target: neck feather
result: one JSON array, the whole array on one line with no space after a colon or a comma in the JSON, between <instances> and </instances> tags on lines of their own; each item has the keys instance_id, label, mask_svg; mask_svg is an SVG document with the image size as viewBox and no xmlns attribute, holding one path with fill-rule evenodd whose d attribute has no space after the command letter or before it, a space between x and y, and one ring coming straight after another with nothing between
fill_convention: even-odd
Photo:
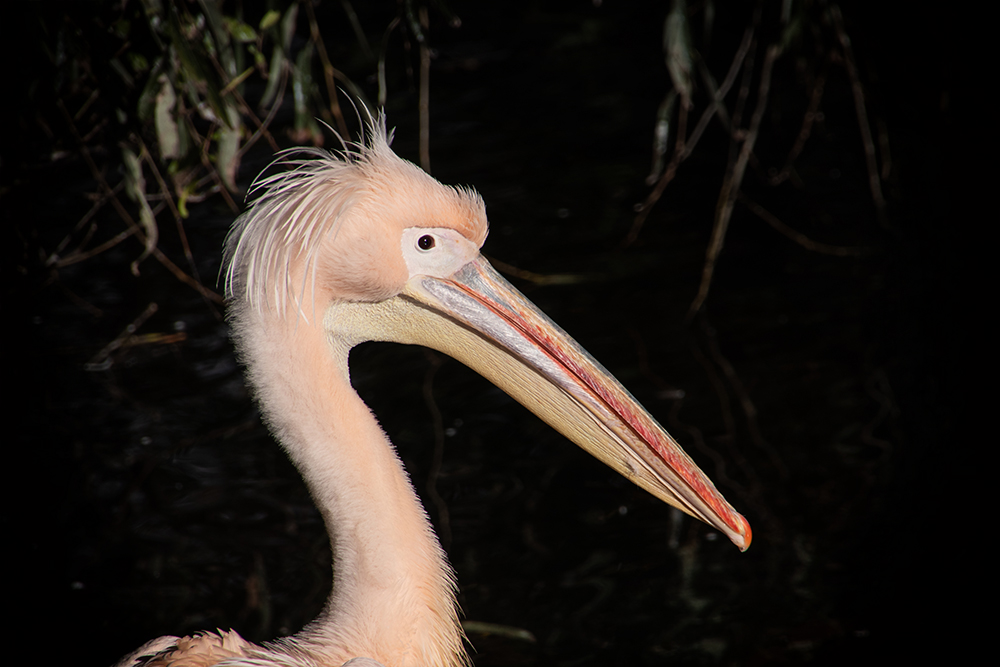
<instances>
[{"instance_id":1,"label":"neck feather","mask_svg":"<svg viewBox=\"0 0 1000 667\"><path fill-rule=\"evenodd\" d=\"M426 515L395 452L373 415L350 385L347 358L351 343L325 332L322 327L301 318L261 314L248 307L233 317L238 345L268 425L304 477L327 525L334 556L334 585L324 613L286 645L336 666L354 657L370 657L391 667L467 665L456 605L454 577Z\"/></svg>"}]
</instances>

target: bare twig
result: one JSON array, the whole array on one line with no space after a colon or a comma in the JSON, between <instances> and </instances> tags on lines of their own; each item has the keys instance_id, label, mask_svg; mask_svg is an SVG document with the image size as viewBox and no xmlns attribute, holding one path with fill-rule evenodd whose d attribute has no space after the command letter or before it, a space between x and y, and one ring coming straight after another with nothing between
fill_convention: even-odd
<instances>
[{"instance_id":1,"label":"bare twig","mask_svg":"<svg viewBox=\"0 0 1000 667\"><path fill-rule=\"evenodd\" d=\"M63 257L58 258L52 261L55 255L51 256L47 265L57 268L65 267L91 258L117 245L134 234L138 229L138 227L134 227L119 233L119 234L87 251L75 251Z\"/></svg>"},{"instance_id":2,"label":"bare twig","mask_svg":"<svg viewBox=\"0 0 1000 667\"><path fill-rule=\"evenodd\" d=\"M858 124L862 138L869 177L869 186L879 220L884 227L888 224L885 218L885 200L882 192L879 172L873 139L865 105L865 96L854 58L850 39L844 28L842 15L838 5L834 2L830 7L830 15L844 54L845 67L851 82Z\"/></svg>"},{"instance_id":3,"label":"bare twig","mask_svg":"<svg viewBox=\"0 0 1000 667\"><path fill-rule=\"evenodd\" d=\"M620 248L627 248L636 240L649 214L661 197L666 187L676 174L677 168L691 154L711 120L719 110L723 110L722 102L729 90L753 43L754 25L747 28L722 86L715 92L712 102L702 115L697 126L687 139L679 141L680 151L675 150L673 157L661 177L640 208L627 235L620 244Z\"/></svg>"},{"instance_id":4,"label":"bare twig","mask_svg":"<svg viewBox=\"0 0 1000 667\"><path fill-rule=\"evenodd\" d=\"M114 340L109 343L84 365L85 370L92 371L99 371L108 369L112 364L109 358L117 349L123 346L130 337L158 310L158 306L155 302L151 302L142 313L133 320Z\"/></svg>"},{"instance_id":5,"label":"bare twig","mask_svg":"<svg viewBox=\"0 0 1000 667\"><path fill-rule=\"evenodd\" d=\"M755 445L765 452L770 459L772 464L782 479L787 479L789 472L787 466L772 445L765 440L761 432L757 418L757 409L743 383L732 364L722 353L718 345L717 337L714 330L705 318L701 318L702 329L708 344L709 353L717 366L721 369L738 400L743 411L751 438ZM745 469L750 471L750 464L734 446L733 454Z\"/></svg>"},{"instance_id":6,"label":"bare twig","mask_svg":"<svg viewBox=\"0 0 1000 667\"><path fill-rule=\"evenodd\" d=\"M739 152L724 180L717 205L715 222L703 269L702 278L699 290L689 310L687 317L689 321L700 309L708 295L714 273L715 264L723 246L739 188L748 162L758 135L760 124L767 104L773 66L781 51L780 45L774 44L767 48L762 68L756 107L750 121L749 127L743 135ZM738 132L737 128L738 116L734 114L734 133Z\"/></svg>"},{"instance_id":7,"label":"bare twig","mask_svg":"<svg viewBox=\"0 0 1000 667\"><path fill-rule=\"evenodd\" d=\"M95 195L96 200L88 211L77 223L71 231L65 236L48 256L45 262L45 266L66 266L82 260L76 258L83 254L82 249L89 240L93 232L93 226L84 239L73 252L61 257L60 253L68 246L74 234L84 227L109 200L109 196L103 192ZM116 194L122 189L124 182L120 182L111 193ZM97 252L87 251L91 255L100 253L103 249ZM116 245L112 244L106 247Z\"/></svg>"},{"instance_id":8,"label":"bare twig","mask_svg":"<svg viewBox=\"0 0 1000 667\"><path fill-rule=\"evenodd\" d=\"M147 243L146 235L125 208L105 179L103 174L94 161L87 146L83 143L75 124L62 101L57 99L57 104L64 116L74 137L80 142L80 151L99 186L104 196L106 196L130 231L143 244ZM179 280L193 288L206 298L217 304L221 304L225 301L222 296L206 287L179 268L155 246L152 250L152 255Z\"/></svg>"},{"instance_id":9,"label":"bare twig","mask_svg":"<svg viewBox=\"0 0 1000 667\"><path fill-rule=\"evenodd\" d=\"M256 70L253 66L245 69L242 73L232 78L220 91L220 97L224 97L232 92ZM216 60L214 56L215 55L210 55L214 62Z\"/></svg>"},{"instance_id":10,"label":"bare twig","mask_svg":"<svg viewBox=\"0 0 1000 667\"><path fill-rule=\"evenodd\" d=\"M681 160L689 157L711 119L717 114L728 132L730 128L729 119L723 101L734 83L737 75L747 56L750 52L754 44L754 32L755 24L751 24L746 30L725 78L721 86L716 90L712 90L713 99L710 107L706 109L690 137L681 156ZM711 81L710 72L708 81Z\"/></svg>"},{"instance_id":11,"label":"bare twig","mask_svg":"<svg viewBox=\"0 0 1000 667\"><path fill-rule=\"evenodd\" d=\"M389 38L392 32L401 23L401 18L397 15L389 24L383 36L378 62L378 105L380 108L385 106L387 99L387 86L385 72L385 60L388 47Z\"/></svg>"},{"instance_id":12,"label":"bare twig","mask_svg":"<svg viewBox=\"0 0 1000 667\"><path fill-rule=\"evenodd\" d=\"M492 257L487 257L488 261L500 272L532 283L537 286L578 284L590 282L598 282L604 280L605 276L598 274L589 275L579 274L542 274L519 268L501 261Z\"/></svg>"},{"instance_id":13,"label":"bare twig","mask_svg":"<svg viewBox=\"0 0 1000 667\"><path fill-rule=\"evenodd\" d=\"M366 58L370 62L374 62L376 59L356 13L351 4L348 0L341 0L341 4L346 14L351 25L356 38Z\"/></svg>"},{"instance_id":14,"label":"bare twig","mask_svg":"<svg viewBox=\"0 0 1000 667\"><path fill-rule=\"evenodd\" d=\"M882 118L876 118L876 125L878 133L880 153L882 158L882 166L880 176L882 180L887 180L891 174L892 162L887 126L885 122Z\"/></svg>"},{"instance_id":15,"label":"bare twig","mask_svg":"<svg viewBox=\"0 0 1000 667\"><path fill-rule=\"evenodd\" d=\"M328 92L330 110L337 123L338 130L343 137L349 136L349 131L341 109L334 79L336 72L329 59L316 19L314 10L311 2L304 3L308 16L312 41L316 46L324 72L324 78Z\"/></svg>"},{"instance_id":16,"label":"bare twig","mask_svg":"<svg viewBox=\"0 0 1000 667\"><path fill-rule=\"evenodd\" d=\"M236 153L237 164L249 148L262 136L266 137L274 151L278 151L279 147L277 143L267 130L275 111L282 101L285 86L287 79L287 64L282 69L280 88L270 113L264 123L261 122L238 90L238 84L252 72L253 68L246 70L243 74L229 82L220 93L220 97L232 96L240 108L241 113L252 121L258 129L251 137ZM223 81L228 77L225 70L214 55L209 54L212 63Z\"/></svg>"},{"instance_id":17,"label":"bare twig","mask_svg":"<svg viewBox=\"0 0 1000 667\"><path fill-rule=\"evenodd\" d=\"M184 254L190 268L192 277L199 282L201 282L197 271L197 267L189 244L183 222L183 218L174 201L168 185L165 181L141 138L133 136L132 140L137 141L141 149L141 157L156 179L164 199L174 218Z\"/></svg>"},{"instance_id":18,"label":"bare twig","mask_svg":"<svg viewBox=\"0 0 1000 667\"><path fill-rule=\"evenodd\" d=\"M236 98L244 112L254 123L258 127L237 152L236 159L241 163L244 155L261 137L265 138L273 151L278 152L281 148L268 129L278 109L283 101L283 97L288 77L287 62L281 71L281 79L277 96L264 120L260 121L240 94L236 92Z\"/></svg>"},{"instance_id":19,"label":"bare twig","mask_svg":"<svg viewBox=\"0 0 1000 667\"><path fill-rule=\"evenodd\" d=\"M527 629L511 626L485 622L469 620L462 620L462 629L468 634L478 634L490 636L495 636L533 644L537 643L536 637Z\"/></svg>"},{"instance_id":20,"label":"bare twig","mask_svg":"<svg viewBox=\"0 0 1000 667\"><path fill-rule=\"evenodd\" d=\"M808 250L829 255L845 257L849 256L856 257L866 254L869 249L861 247L837 246L814 241L784 224L781 220L747 197L741 191L738 195L738 200L752 212L770 225L774 229Z\"/></svg>"},{"instance_id":21,"label":"bare twig","mask_svg":"<svg viewBox=\"0 0 1000 667\"><path fill-rule=\"evenodd\" d=\"M429 145L430 138L429 123L429 80L431 53L427 42L426 35L429 29L429 19L426 7L419 7L419 14L420 25L423 31L419 39L420 68L419 111L419 146L420 164L424 172L431 173Z\"/></svg>"},{"instance_id":22,"label":"bare twig","mask_svg":"<svg viewBox=\"0 0 1000 667\"><path fill-rule=\"evenodd\" d=\"M200 160L214 183L218 191L226 201L230 209L234 213L238 213L240 208L229 192L211 159L209 152L209 147L211 143L211 136L212 132L210 130L203 139L200 154ZM191 137L198 137L193 125L188 119L188 126L191 131Z\"/></svg>"},{"instance_id":23,"label":"bare twig","mask_svg":"<svg viewBox=\"0 0 1000 667\"><path fill-rule=\"evenodd\" d=\"M717 114L720 122L728 134L731 130L731 122L727 111L722 100L732 84L734 76L728 77L723 86L720 94L720 89L711 72L703 60L699 59L698 64L698 69L703 82L712 98L711 108L707 109L703 117L708 113L711 112L710 118ZM750 44L748 40L747 44L748 48ZM730 74L735 75L731 70ZM705 124L707 127L707 120Z\"/></svg>"},{"instance_id":24,"label":"bare twig","mask_svg":"<svg viewBox=\"0 0 1000 667\"><path fill-rule=\"evenodd\" d=\"M825 87L825 73L821 73L814 82L806 112L803 116L802 125L794 143L786 159L785 165L780 172L769 179L770 185L777 185L787 180L791 173L793 164L800 154L811 134L812 127L819 114L819 107Z\"/></svg>"},{"instance_id":25,"label":"bare twig","mask_svg":"<svg viewBox=\"0 0 1000 667\"><path fill-rule=\"evenodd\" d=\"M671 88L658 108L654 134L651 171L646 180L646 185L653 185L657 183L663 170L665 157L668 147L670 128L670 119L678 98L676 89Z\"/></svg>"},{"instance_id":26,"label":"bare twig","mask_svg":"<svg viewBox=\"0 0 1000 667\"><path fill-rule=\"evenodd\" d=\"M257 131L246 141L241 149L239 156L241 160L243 155L247 151L256 143L260 136L265 136L271 148L276 152L280 149L275 139L268 130L275 116L283 101L284 93L289 76L289 66L287 60L281 70L281 78L277 95L271 107L262 123L259 123ZM251 116L256 122L256 115L251 114Z\"/></svg>"},{"instance_id":27,"label":"bare twig","mask_svg":"<svg viewBox=\"0 0 1000 667\"><path fill-rule=\"evenodd\" d=\"M94 102L99 98L100 92L100 88L95 88L78 110L73 116L74 121L79 121ZM123 47L124 49L127 45L127 42Z\"/></svg>"}]
</instances>

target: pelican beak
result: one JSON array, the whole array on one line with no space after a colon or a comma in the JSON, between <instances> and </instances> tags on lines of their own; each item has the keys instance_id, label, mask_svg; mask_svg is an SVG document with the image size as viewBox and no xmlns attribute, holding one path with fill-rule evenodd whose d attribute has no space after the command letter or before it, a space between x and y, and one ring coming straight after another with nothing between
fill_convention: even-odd
<instances>
[{"instance_id":1,"label":"pelican beak","mask_svg":"<svg viewBox=\"0 0 1000 667\"><path fill-rule=\"evenodd\" d=\"M376 339L423 345L452 356L487 378L572 441L628 479L664 501L718 529L743 551L751 544L751 529L744 517L737 513L678 444L604 367L503 278L480 256L446 279L418 275L410 279L401 295L372 306L379 311Z\"/></svg>"}]
</instances>

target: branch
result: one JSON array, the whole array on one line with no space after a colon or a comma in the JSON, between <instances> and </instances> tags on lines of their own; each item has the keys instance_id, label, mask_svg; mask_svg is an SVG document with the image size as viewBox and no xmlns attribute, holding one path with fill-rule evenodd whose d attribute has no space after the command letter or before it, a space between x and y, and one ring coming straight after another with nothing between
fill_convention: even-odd
<instances>
[{"instance_id":1,"label":"branch","mask_svg":"<svg viewBox=\"0 0 1000 667\"><path fill-rule=\"evenodd\" d=\"M831 4L830 9L830 14L839 40L844 52L845 67L852 84L852 89L859 128L862 136L869 178L869 185L880 223L884 227L888 225L885 216L885 201L881 188L879 173L873 140L865 106L864 92L858 73L851 46L850 39L844 28L842 14L837 4Z\"/></svg>"},{"instance_id":2,"label":"branch","mask_svg":"<svg viewBox=\"0 0 1000 667\"><path fill-rule=\"evenodd\" d=\"M640 208L629 232L619 245L621 249L629 247L637 238L649 214L660 198L666 187L675 175L680 163L690 156L701 137L708 124L718 111L723 110L722 101L730 89L753 43L754 24L746 28L741 44L735 55L723 84L715 93L711 104L705 110L690 137L685 141L680 138L680 130L678 142L681 149L675 151L674 156L656 185Z\"/></svg>"},{"instance_id":3,"label":"branch","mask_svg":"<svg viewBox=\"0 0 1000 667\"><path fill-rule=\"evenodd\" d=\"M760 124L768 101L771 78L774 63L781 53L780 45L773 44L767 49L762 67L756 107L750 121L750 126L742 137L742 144L738 155L724 180L716 210L716 218L703 269L702 279L698 292L688 312L687 319L690 320L700 309L707 297L714 274L715 264L723 246L739 188L755 143L758 136ZM734 127L734 135L739 131Z\"/></svg>"},{"instance_id":4,"label":"branch","mask_svg":"<svg viewBox=\"0 0 1000 667\"><path fill-rule=\"evenodd\" d=\"M837 246L814 241L784 224L781 220L748 198L744 193L740 192L737 199L752 212L770 225L774 229L808 250L824 254L836 256L849 256L858 257L868 253L870 249L862 247Z\"/></svg>"}]
</instances>

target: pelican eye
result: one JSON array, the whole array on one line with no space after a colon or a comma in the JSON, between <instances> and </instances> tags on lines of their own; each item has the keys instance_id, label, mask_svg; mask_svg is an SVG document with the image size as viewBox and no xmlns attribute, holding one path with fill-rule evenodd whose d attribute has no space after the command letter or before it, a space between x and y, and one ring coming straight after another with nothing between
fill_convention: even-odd
<instances>
[{"instance_id":1,"label":"pelican eye","mask_svg":"<svg viewBox=\"0 0 1000 667\"><path fill-rule=\"evenodd\" d=\"M423 235L418 238L417 243L417 247L421 250L426 251L431 249L436 245L435 238L431 235Z\"/></svg>"}]
</instances>

